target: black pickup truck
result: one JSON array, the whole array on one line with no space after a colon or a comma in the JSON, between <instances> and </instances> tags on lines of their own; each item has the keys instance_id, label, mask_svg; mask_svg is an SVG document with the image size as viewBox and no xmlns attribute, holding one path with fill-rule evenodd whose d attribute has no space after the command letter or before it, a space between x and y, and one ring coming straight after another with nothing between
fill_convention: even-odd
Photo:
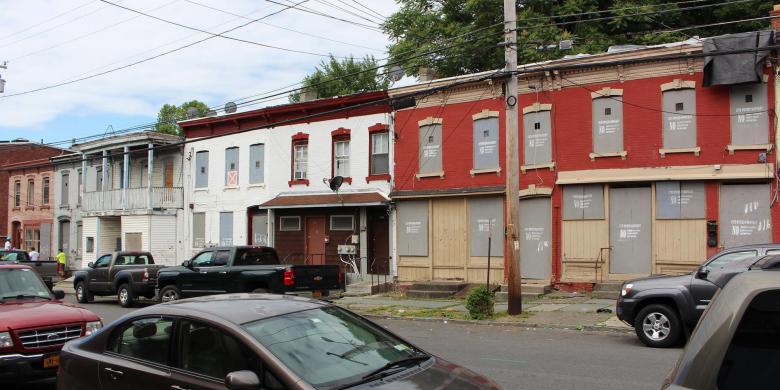
<instances>
[{"instance_id":1,"label":"black pickup truck","mask_svg":"<svg viewBox=\"0 0 780 390\"><path fill-rule=\"evenodd\" d=\"M14 249L15 250L0 250L0 264L17 264L26 265L36 271L43 280L47 287L51 290L53 289L53 285L58 282L61 278L58 272L57 261L47 260L41 260L41 259L34 261L30 259L28 252Z\"/></svg>"},{"instance_id":2,"label":"black pickup truck","mask_svg":"<svg viewBox=\"0 0 780 390\"><path fill-rule=\"evenodd\" d=\"M77 299L81 303L87 303L93 300L93 296L106 296L116 294L119 303L124 307L129 307L133 306L137 298L141 296L150 299L154 298L157 274L164 266L155 264L153 257L150 252L125 252L122 251L104 255L97 259L94 263L90 262L88 268L75 272L73 281Z\"/></svg>"},{"instance_id":3,"label":"black pickup truck","mask_svg":"<svg viewBox=\"0 0 780 390\"><path fill-rule=\"evenodd\" d=\"M688 331L694 328L716 292L723 287L736 275L747 271L752 268L761 268L759 261L763 256L780 254L780 244L765 244L736 247L721 251L709 259L693 273L676 276L654 276L628 281L623 284L616 305L616 314L620 320L634 327L638 337L646 346L663 348L676 345Z\"/></svg>"},{"instance_id":4,"label":"black pickup truck","mask_svg":"<svg viewBox=\"0 0 780 390\"><path fill-rule=\"evenodd\" d=\"M315 297L328 296L331 290L341 290L342 275L337 265L289 265L281 264L276 251L269 247L233 246L209 248L198 253L190 260L184 261L181 266L165 268L159 272L157 282L157 296L162 302L166 302L189 297L226 293L250 292L284 294L310 293Z\"/></svg>"}]
</instances>

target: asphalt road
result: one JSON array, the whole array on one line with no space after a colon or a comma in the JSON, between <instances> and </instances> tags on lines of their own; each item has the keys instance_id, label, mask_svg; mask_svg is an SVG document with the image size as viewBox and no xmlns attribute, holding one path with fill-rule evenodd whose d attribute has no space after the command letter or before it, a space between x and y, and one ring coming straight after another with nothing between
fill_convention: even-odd
<instances>
[{"instance_id":1,"label":"asphalt road","mask_svg":"<svg viewBox=\"0 0 780 390\"><path fill-rule=\"evenodd\" d=\"M679 356L680 349L663 350L646 348L632 335L518 328L382 319L377 322L426 350L451 361L481 373L497 381L506 389L540 390L565 389L570 390L591 389L659 389L662 381ZM99 299L99 301L85 306L99 315L106 324L133 310L120 308L113 300ZM53 381L25 387L26 390L54 389Z\"/></svg>"}]
</instances>

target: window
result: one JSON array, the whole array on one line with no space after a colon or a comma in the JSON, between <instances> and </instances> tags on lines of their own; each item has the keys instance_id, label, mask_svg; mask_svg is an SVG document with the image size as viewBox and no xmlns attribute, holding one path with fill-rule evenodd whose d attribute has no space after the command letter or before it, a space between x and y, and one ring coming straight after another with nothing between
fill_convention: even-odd
<instances>
[{"instance_id":1,"label":"window","mask_svg":"<svg viewBox=\"0 0 780 390\"><path fill-rule=\"evenodd\" d=\"M232 337L226 334L223 330L188 320L183 320L181 326L182 333L181 337L180 368L193 373L224 381L225 376L232 372L246 370L256 372L260 365L257 357L251 353L239 342Z\"/></svg>"},{"instance_id":2,"label":"window","mask_svg":"<svg viewBox=\"0 0 780 390\"><path fill-rule=\"evenodd\" d=\"M124 255L116 259L115 265L149 265L154 264L147 255Z\"/></svg>"},{"instance_id":3,"label":"window","mask_svg":"<svg viewBox=\"0 0 780 390\"><path fill-rule=\"evenodd\" d=\"M269 248L243 248L241 249L236 249L236 253L234 263L235 266L260 265L272 265L279 264L279 260L275 251Z\"/></svg>"},{"instance_id":4,"label":"window","mask_svg":"<svg viewBox=\"0 0 780 390\"><path fill-rule=\"evenodd\" d=\"M41 236L39 228L25 228L25 247L28 251L35 247L36 250L40 250L40 238Z\"/></svg>"},{"instance_id":5,"label":"window","mask_svg":"<svg viewBox=\"0 0 780 390\"><path fill-rule=\"evenodd\" d=\"M697 146L696 116L696 91L692 88L686 88L684 89L670 89L662 92L662 116L663 124L662 129L664 149L676 149L693 148Z\"/></svg>"},{"instance_id":6,"label":"window","mask_svg":"<svg viewBox=\"0 0 780 390\"><path fill-rule=\"evenodd\" d=\"M50 178L46 176L43 180L42 191L42 204L47 206L50 202L50 196L49 192L50 188Z\"/></svg>"},{"instance_id":7,"label":"window","mask_svg":"<svg viewBox=\"0 0 780 390\"><path fill-rule=\"evenodd\" d=\"M768 97L767 86L764 82L754 84L745 84L732 86L730 91L731 113L731 145L760 145L769 143L769 132Z\"/></svg>"},{"instance_id":8,"label":"window","mask_svg":"<svg viewBox=\"0 0 780 390\"><path fill-rule=\"evenodd\" d=\"M303 180L307 179L307 171L308 149L308 143L299 143L293 145L294 154L293 159L293 180Z\"/></svg>"},{"instance_id":9,"label":"window","mask_svg":"<svg viewBox=\"0 0 780 390\"><path fill-rule=\"evenodd\" d=\"M237 147L233 147L225 149L225 186L238 186L238 178L239 148Z\"/></svg>"},{"instance_id":10,"label":"window","mask_svg":"<svg viewBox=\"0 0 780 390\"><path fill-rule=\"evenodd\" d=\"M94 237L86 237L86 253L94 253Z\"/></svg>"},{"instance_id":11,"label":"window","mask_svg":"<svg viewBox=\"0 0 780 390\"><path fill-rule=\"evenodd\" d=\"M220 246L229 246L233 245L233 212L220 212Z\"/></svg>"},{"instance_id":12,"label":"window","mask_svg":"<svg viewBox=\"0 0 780 390\"><path fill-rule=\"evenodd\" d=\"M389 174L389 133L387 132L371 133L371 149L370 174L372 175Z\"/></svg>"},{"instance_id":13,"label":"window","mask_svg":"<svg viewBox=\"0 0 780 390\"><path fill-rule=\"evenodd\" d=\"M704 183L700 182L665 181L656 183L656 217L659 219L701 219L705 218L705 210L706 196Z\"/></svg>"},{"instance_id":14,"label":"window","mask_svg":"<svg viewBox=\"0 0 780 390\"><path fill-rule=\"evenodd\" d=\"M766 255L776 255L780 254L780 249L775 249L773 250L768 250L766 251Z\"/></svg>"},{"instance_id":15,"label":"window","mask_svg":"<svg viewBox=\"0 0 780 390\"><path fill-rule=\"evenodd\" d=\"M528 112L523 115L523 133L524 137L523 154L523 165L530 166L552 163L551 115L550 108L545 110Z\"/></svg>"},{"instance_id":16,"label":"window","mask_svg":"<svg viewBox=\"0 0 780 390\"><path fill-rule=\"evenodd\" d=\"M152 318L145 318L136 320L127 325L120 328L111 341L109 345L108 351L122 356L159 364L167 365L169 360L169 355L172 331L174 323L171 319L156 317Z\"/></svg>"},{"instance_id":17,"label":"window","mask_svg":"<svg viewBox=\"0 0 780 390\"><path fill-rule=\"evenodd\" d=\"M191 264L194 267L207 267L213 265L212 259L214 252L210 251L206 251L198 254L192 259Z\"/></svg>"},{"instance_id":18,"label":"window","mask_svg":"<svg viewBox=\"0 0 780 390\"><path fill-rule=\"evenodd\" d=\"M225 266L227 265L230 258L230 251L228 250L221 250L216 252L214 257L213 264L215 266Z\"/></svg>"},{"instance_id":19,"label":"window","mask_svg":"<svg viewBox=\"0 0 780 390\"><path fill-rule=\"evenodd\" d=\"M103 189L103 168L101 167L96 167L96 191L102 191Z\"/></svg>"},{"instance_id":20,"label":"window","mask_svg":"<svg viewBox=\"0 0 780 390\"><path fill-rule=\"evenodd\" d=\"M616 153L624 151L623 142L623 122L622 99L622 90L608 89L602 89L601 91L592 93L593 100L592 105L593 121L592 125L593 151L594 155L609 153Z\"/></svg>"},{"instance_id":21,"label":"window","mask_svg":"<svg viewBox=\"0 0 780 390\"><path fill-rule=\"evenodd\" d=\"M757 251L753 250L746 250L748 251L731 252L718 257L705 264L710 269L718 269L723 268L728 265L732 263L748 259L753 257L757 257L758 255Z\"/></svg>"},{"instance_id":22,"label":"window","mask_svg":"<svg viewBox=\"0 0 780 390\"><path fill-rule=\"evenodd\" d=\"M442 163L442 125L440 119L439 122L427 123L419 126L419 162L418 172L421 174L441 174L443 170ZM428 122L437 121L434 119L426 121Z\"/></svg>"},{"instance_id":23,"label":"window","mask_svg":"<svg viewBox=\"0 0 780 390\"><path fill-rule=\"evenodd\" d=\"M205 247L205 213L200 212L198 213L193 213L193 248L200 248Z\"/></svg>"},{"instance_id":24,"label":"window","mask_svg":"<svg viewBox=\"0 0 780 390\"><path fill-rule=\"evenodd\" d=\"M330 230L341 230L350 231L354 230L354 215L332 215L330 218Z\"/></svg>"},{"instance_id":25,"label":"window","mask_svg":"<svg viewBox=\"0 0 780 390\"><path fill-rule=\"evenodd\" d=\"M21 199L21 182L17 180L17 181L14 182L14 207L20 207Z\"/></svg>"},{"instance_id":26,"label":"window","mask_svg":"<svg viewBox=\"0 0 780 390\"><path fill-rule=\"evenodd\" d=\"M256 144L250 146L250 165L249 169L250 177L250 184L258 184L264 182L264 144Z\"/></svg>"},{"instance_id":27,"label":"window","mask_svg":"<svg viewBox=\"0 0 780 390\"><path fill-rule=\"evenodd\" d=\"M297 231L301 230L301 220L299 216L280 216L280 231Z\"/></svg>"},{"instance_id":28,"label":"window","mask_svg":"<svg viewBox=\"0 0 780 390\"><path fill-rule=\"evenodd\" d=\"M94 264L94 268L104 268L109 266L111 259L111 255L102 255Z\"/></svg>"},{"instance_id":29,"label":"window","mask_svg":"<svg viewBox=\"0 0 780 390\"><path fill-rule=\"evenodd\" d=\"M350 177L350 169L349 165L350 157L350 141L346 140L347 141L335 141L333 147L334 152L333 163L334 174L337 176Z\"/></svg>"},{"instance_id":30,"label":"window","mask_svg":"<svg viewBox=\"0 0 780 390\"><path fill-rule=\"evenodd\" d=\"M28 179L27 187L26 202L27 206L29 207L34 205L34 190L35 192L34 183L34 179Z\"/></svg>"},{"instance_id":31,"label":"window","mask_svg":"<svg viewBox=\"0 0 780 390\"><path fill-rule=\"evenodd\" d=\"M595 220L604 219L604 201L603 186L600 184L591 184L587 185L568 185L563 187L563 220Z\"/></svg>"},{"instance_id":32,"label":"window","mask_svg":"<svg viewBox=\"0 0 780 390\"><path fill-rule=\"evenodd\" d=\"M476 257L487 257L489 247L491 256L503 256L504 248L503 229L504 203L502 198L468 198L470 235L469 234L470 245L470 255ZM490 237L490 245L488 248L488 240Z\"/></svg>"},{"instance_id":33,"label":"window","mask_svg":"<svg viewBox=\"0 0 780 390\"><path fill-rule=\"evenodd\" d=\"M61 175L61 205L67 207L69 204L69 173L64 171Z\"/></svg>"},{"instance_id":34,"label":"window","mask_svg":"<svg viewBox=\"0 0 780 390\"><path fill-rule=\"evenodd\" d=\"M399 255L406 256L428 256L428 229L429 207L428 200L422 201L400 201L397 203L398 227L398 247Z\"/></svg>"},{"instance_id":35,"label":"window","mask_svg":"<svg viewBox=\"0 0 780 390\"><path fill-rule=\"evenodd\" d=\"M499 124L497 115L490 117L479 117L479 119L473 121L473 169L477 170L488 169L499 169L499 143L498 138Z\"/></svg>"},{"instance_id":36,"label":"window","mask_svg":"<svg viewBox=\"0 0 780 390\"><path fill-rule=\"evenodd\" d=\"M200 151L196 153L196 158L195 167L196 171L195 188L208 188L208 175L209 155L209 151Z\"/></svg>"}]
</instances>

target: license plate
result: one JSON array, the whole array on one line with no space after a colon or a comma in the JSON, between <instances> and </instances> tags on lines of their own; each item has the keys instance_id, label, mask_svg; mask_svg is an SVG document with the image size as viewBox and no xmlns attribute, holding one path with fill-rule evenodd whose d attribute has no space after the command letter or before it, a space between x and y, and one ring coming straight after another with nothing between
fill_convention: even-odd
<instances>
[{"instance_id":1,"label":"license plate","mask_svg":"<svg viewBox=\"0 0 780 390\"><path fill-rule=\"evenodd\" d=\"M43 363L43 367L45 368L58 367L60 364L60 355L58 354L54 354L56 355L51 355L44 358Z\"/></svg>"},{"instance_id":2,"label":"license plate","mask_svg":"<svg viewBox=\"0 0 780 390\"><path fill-rule=\"evenodd\" d=\"M318 298L322 296L322 292L320 291L314 291L313 290L312 295L314 298Z\"/></svg>"}]
</instances>

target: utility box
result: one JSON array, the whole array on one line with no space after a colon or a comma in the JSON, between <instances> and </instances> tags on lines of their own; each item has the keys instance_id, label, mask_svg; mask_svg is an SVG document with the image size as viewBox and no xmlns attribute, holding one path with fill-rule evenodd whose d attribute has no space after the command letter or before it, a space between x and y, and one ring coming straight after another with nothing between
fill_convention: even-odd
<instances>
[{"instance_id":1,"label":"utility box","mask_svg":"<svg viewBox=\"0 0 780 390\"><path fill-rule=\"evenodd\" d=\"M357 249L355 245L338 245L337 249L337 253L340 255L356 255L357 253Z\"/></svg>"}]
</instances>

